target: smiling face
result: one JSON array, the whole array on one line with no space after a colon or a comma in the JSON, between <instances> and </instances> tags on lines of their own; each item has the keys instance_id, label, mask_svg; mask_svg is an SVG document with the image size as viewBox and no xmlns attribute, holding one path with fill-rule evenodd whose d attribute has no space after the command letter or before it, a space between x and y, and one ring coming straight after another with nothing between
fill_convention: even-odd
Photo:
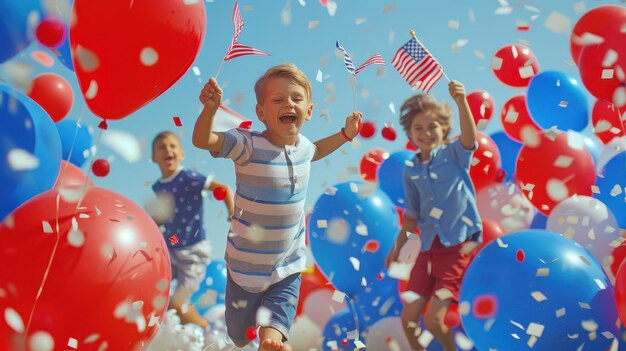
<instances>
[{"instance_id":1,"label":"smiling face","mask_svg":"<svg viewBox=\"0 0 626 351\"><path fill-rule=\"evenodd\" d=\"M267 77L263 83L261 99L256 107L257 117L266 125L266 130L264 134L271 142L279 146L292 145L296 143L300 130L305 121L311 119L313 106L310 101L309 94L305 88L286 76Z\"/></svg>"},{"instance_id":2,"label":"smiling face","mask_svg":"<svg viewBox=\"0 0 626 351\"><path fill-rule=\"evenodd\" d=\"M159 135L154 139L152 150L152 159L159 167L162 173L162 177L165 178L169 177L174 174L180 165L181 161L184 159L185 155L179 140L174 134L166 132Z\"/></svg>"},{"instance_id":3,"label":"smiling face","mask_svg":"<svg viewBox=\"0 0 626 351\"><path fill-rule=\"evenodd\" d=\"M413 117L410 129L408 132L410 138L416 146L420 149L423 160L430 156L430 151L439 145L444 142L447 131L441 123L436 114L430 111L426 111L418 114Z\"/></svg>"}]
</instances>

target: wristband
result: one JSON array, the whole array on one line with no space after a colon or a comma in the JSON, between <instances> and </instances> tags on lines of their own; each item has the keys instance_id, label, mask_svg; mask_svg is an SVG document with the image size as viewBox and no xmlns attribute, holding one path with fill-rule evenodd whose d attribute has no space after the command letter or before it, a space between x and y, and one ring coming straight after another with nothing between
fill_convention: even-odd
<instances>
[{"instance_id":1,"label":"wristband","mask_svg":"<svg viewBox=\"0 0 626 351\"><path fill-rule=\"evenodd\" d=\"M353 140L353 138L349 138L345 132L345 128L342 127L341 130L341 134L347 141L352 142Z\"/></svg>"}]
</instances>

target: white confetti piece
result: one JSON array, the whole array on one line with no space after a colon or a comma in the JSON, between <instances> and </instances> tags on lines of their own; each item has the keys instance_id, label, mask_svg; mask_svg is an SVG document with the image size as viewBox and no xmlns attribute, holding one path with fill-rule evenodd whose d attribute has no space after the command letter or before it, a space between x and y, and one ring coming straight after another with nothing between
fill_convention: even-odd
<instances>
[{"instance_id":1,"label":"white confetti piece","mask_svg":"<svg viewBox=\"0 0 626 351\"><path fill-rule=\"evenodd\" d=\"M564 168L568 168L572 163L574 159L573 158L573 157L561 155L557 157L557 158L553 164L555 167Z\"/></svg>"},{"instance_id":2,"label":"white confetti piece","mask_svg":"<svg viewBox=\"0 0 626 351\"><path fill-rule=\"evenodd\" d=\"M349 259L355 270L358 271L360 270L360 262L357 258L353 257L349 257Z\"/></svg>"},{"instance_id":3,"label":"white confetti piece","mask_svg":"<svg viewBox=\"0 0 626 351\"><path fill-rule=\"evenodd\" d=\"M622 194L622 190L620 185L619 184L615 184L611 191L610 190L610 195L613 197L615 197L621 194Z\"/></svg>"},{"instance_id":4,"label":"white confetti piece","mask_svg":"<svg viewBox=\"0 0 626 351\"><path fill-rule=\"evenodd\" d=\"M292 20L291 5L291 1L286 1L285 5L281 11L280 17L281 21L282 26L289 26Z\"/></svg>"},{"instance_id":5,"label":"white confetti piece","mask_svg":"<svg viewBox=\"0 0 626 351\"><path fill-rule=\"evenodd\" d=\"M46 221L42 221L42 227L43 233L49 234L54 232L53 231L50 223Z\"/></svg>"},{"instance_id":6,"label":"white confetti piece","mask_svg":"<svg viewBox=\"0 0 626 351\"><path fill-rule=\"evenodd\" d=\"M271 322L272 312L269 308L262 306L257 309L256 316L256 321L257 325L264 326L269 326Z\"/></svg>"},{"instance_id":7,"label":"white confetti piece","mask_svg":"<svg viewBox=\"0 0 626 351\"><path fill-rule=\"evenodd\" d=\"M430 345L434 338L434 335L424 328L421 333L417 340L419 344L423 347L427 348Z\"/></svg>"},{"instance_id":8,"label":"white confetti piece","mask_svg":"<svg viewBox=\"0 0 626 351\"><path fill-rule=\"evenodd\" d=\"M528 78L534 76L535 74L533 66L529 66L531 65L527 66L523 66L518 69L520 77L526 79L524 78Z\"/></svg>"},{"instance_id":9,"label":"white confetti piece","mask_svg":"<svg viewBox=\"0 0 626 351\"><path fill-rule=\"evenodd\" d=\"M412 291L408 290L406 290L400 294L400 298L407 304L409 304L416 301L422 297L418 294Z\"/></svg>"},{"instance_id":10,"label":"white confetti piece","mask_svg":"<svg viewBox=\"0 0 626 351\"><path fill-rule=\"evenodd\" d=\"M356 350L361 349L366 347L367 346L360 341L360 340L356 340L354 341L355 349Z\"/></svg>"},{"instance_id":11,"label":"white confetti piece","mask_svg":"<svg viewBox=\"0 0 626 351\"><path fill-rule=\"evenodd\" d=\"M100 64L98 57L90 50L78 44L74 52L78 64L82 69L82 70L89 73L94 71L99 68Z\"/></svg>"},{"instance_id":12,"label":"white confetti piece","mask_svg":"<svg viewBox=\"0 0 626 351\"><path fill-rule=\"evenodd\" d=\"M502 7L498 7L495 12L495 15L507 15L513 12L513 7L509 6L500 6Z\"/></svg>"},{"instance_id":13,"label":"white confetti piece","mask_svg":"<svg viewBox=\"0 0 626 351\"><path fill-rule=\"evenodd\" d=\"M328 0L326 6L328 13L331 17L335 16L337 9L337 3L331 0Z\"/></svg>"},{"instance_id":14,"label":"white confetti piece","mask_svg":"<svg viewBox=\"0 0 626 351\"><path fill-rule=\"evenodd\" d=\"M390 102L388 106L388 107L392 114L393 114L397 113L395 111L395 106L393 102Z\"/></svg>"},{"instance_id":15,"label":"white confetti piece","mask_svg":"<svg viewBox=\"0 0 626 351\"><path fill-rule=\"evenodd\" d=\"M454 296L450 290L446 288L441 288L434 292L434 294L439 300L444 301L444 300L454 298Z\"/></svg>"},{"instance_id":16,"label":"white confetti piece","mask_svg":"<svg viewBox=\"0 0 626 351\"><path fill-rule=\"evenodd\" d=\"M67 341L67 346L71 348L76 349L78 348L78 341L74 338L69 338L68 343Z\"/></svg>"},{"instance_id":17,"label":"white confetti piece","mask_svg":"<svg viewBox=\"0 0 626 351\"><path fill-rule=\"evenodd\" d=\"M152 66L156 64L158 62L159 56L157 51L151 47L146 47L141 50L140 55L140 62L145 66Z\"/></svg>"},{"instance_id":18,"label":"white confetti piece","mask_svg":"<svg viewBox=\"0 0 626 351\"><path fill-rule=\"evenodd\" d=\"M485 58L485 54L481 51L477 50L474 50L474 56L480 59L484 59Z\"/></svg>"},{"instance_id":19,"label":"white confetti piece","mask_svg":"<svg viewBox=\"0 0 626 351\"><path fill-rule=\"evenodd\" d=\"M366 22L366 18L358 18L355 20L355 24L358 25L362 24Z\"/></svg>"},{"instance_id":20,"label":"white confetti piece","mask_svg":"<svg viewBox=\"0 0 626 351\"><path fill-rule=\"evenodd\" d=\"M606 68L611 66L614 65L617 61L619 56L617 52L616 51L612 49L608 49L603 59L602 63L602 67Z\"/></svg>"},{"instance_id":21,"label":"white confetti piece","mask_svg":"<svg viewBox=\"0 0 626 351\"><path fill-rule=\"evenodd\" d=\"M563 181L559 179L553 178L549 179L546 185L546 191L549 197L554 201L559 202L563 200L569 196L569 190Z\"/></svg>"},{"instance_id":22,"label":"white confetti piece","mask_svg":"<svg viewBox=\"0 0 626 351\"><path fill-rule=\"evenodd\" d=\"M460 25L460 22L457 20L449 20L448 23L448 27L451 29L455 29L453 30L459 29Z\"/></svg>"},{"instance_id":23,"label":"white confetti piece","mask_svg":"<svg viewBox=\"0 0 626 351\"><path fill-rule=\"evenodd\" d=\"M345 299L346 294L338 290L333 291L332 300L339 303L343 303Z\"/></svg>"},{"instance_id":24,"label":"white confetti piece","mask_svg":"<svg viewBox=\"0 0 626 351\"><path fill-rule=\"evenodd\" d=\"M547 300L547 298L544 294L539 291L533 291L535 292L531 292L531 296L538 302L541 302Z\"/></svg>"},{"instance_id":25,"label":"white confetti piece","mask_svg":"<svg viewBox=\"0 0 626 351\"><path fill-rule=\"evenodd\" d=\"M568 105L567 101L560 101L560 102L558 106L564 108L566 108Z\"/></svg>"},{"instance_id":26,"label":"white confetti piece","mask_svg":"<svg viewBox=\"0 0 626 351\"><path fill-rule=\"evenodd\" d=\"M492 69L498 71L496 70L500 70L503 64L503 59L499 57L495 56L492 58L491 65Z\"/></svg>"},{"instance_id":27,"label":"white confetti piece","mask_svg":"<svg viewBox=\"0 0 626 351\"><path fill-rule=\"evenodd\" d=\"M565 308L561 308L557 310L556 310L555 314L557 319L558 318L559 318L565 315L566 314L566 310Z\"/></svg>"},{"instance_id":28,"label":"white confetti piece","mask_svg":"<svg viewBox=\"0 0 626 351\"><path fill-rule=\"evenodd\" d=\"M474 345L472 340L468 338L465 334L459 331L456 331L454 335L456 344L460 349L464 351L468 351L474 349Z\"/></svg>"},{"instance_id":29,"label":"white confetti piece","mask_svg":"<svg viewBox=\"0 0 626 351\"><path fill-rule=\"evenodd\" d=\"M616 107L620 108L626 105L626 88L622 87L619 87L614 90L613 98L613 102Z\"/></svg>"},{"instance_id":30,"label":"white confetti piece","mask_svg":"<svg viewBox=\"0 0 626 351\"><path fill-rule=\"evenodd\" d=\"M319 229L323 229L328 227L328 225L327 220L317 220L317 226Z\"/></svg>"},{"instance_id":31,"label":"white confetti piece","mask_svg":"<svg viewBox=\"0 0 626 351\"><path fill-rule=\"evenodd\" d=\"M539 324L537 323L531 322L528 327L526 331L527 334L530 335L537 337L541 337L545 328L544 325Z\"/></svg>"},{"instance_id":32,"label":"white confetti piece","mask_svg":"<svg viewBox=\"0 0 626 351\"><path fill-rule=\"evenodd\" d=\"M305 0L298 0L299 4L303 7L307 6L306 5L306 4Z\"/></svg>"},{"instance_id":33,"label":"white confetti piece","mask_svg":"<svg viewBox=\"0 0 626 351\"><path fill-rule=\"evenodd\" d=\"M35 169L39 167L39 160L37 157L25 150L17 148L13 148L8 152L7 157L8 163L11 169L17 171L23 171Z\"/></svg>"},{"instance_id":34,"label":"white confetti piece","mask_svg":"<svg viewBox=\"0 0 626 351\"><path fill-rule=\"evenodd\" d=\"M18 333L23 333L24 331L24 326L23 321L19 314L13 309L9 307L5 309L4 314L4 318L7 325L13 330Z\"/></svg>"},{"instance_id":35,"label":"white confetti piece","mask_svg":"<svg viewBox=\"0 0 626 351\"><path fill-rule=\"evenodd\" d=\"M91 80L88 88L84 95L86 99L90 100L96 97L98 92L98 85L96 81L95 80Z\"/></svg>"},{"instance_id":36,"label":"white confetti piece","mask_svg":"<svg viewBox=\"0 0 626 351\"><path fill-rule=\"evenodd\" d=\"M316 81L320 82L321 84L323 81L323 76L322 71L318 69L316 77Z\"/></svg>"},{"instance_id":37,"label":"white confetti piece","mask_svg":"<svg viewBox=\"0 0 626 351\"><path fill-rule=\"evenodd\" d=\"M584 2L583 1L579 1L581 2L578 2L573 5L575 13L580 14L586 11L586 6Z\"/></svg>"},{"instance_id":38,"label":"white confetti piece","mask_svg":"<svg viewBox=\"0 0 626 351\"><path fill-rule=\"evenodd\" d=\"M320 23L320 21L319 20L315 20L313 21L309 21L308 24L308 29L314 29L318 27Z\"/></svg>"},{"instance_id":39,"label":"white confetti piece","mask_svg":"<svg viewBox=\"0 0 626 351\"><path fill-rule=\"evenodd\" d=\"M538 270L537 268L536 275L538 277L543 277L548 276L550 271L549 268L539 268Z\"/></svg>"},{"instance_id":40,"label":"white confetti piece","mask_svg":"<svg viewBox=\"0 0 626 351\"><path fill-rule=\"evenodd\" d=\"M597 330L598 326L598 324L593 320L585 320L581 321L582 328L589 332L594 332Z\"/></svg>"},{"instance_id":41,"label":"white confetti piece","mask_svg":"<svg viewBox=\"0 0 626 351\"><path fill-rule=\"evenodd\" d=\"M571 23L570 19L558 12L552 11L544 22L544 27L551 31L552 31L558 34L570 34Z\"/></svg>"},{"instance_id":42,"label":"white confetti piece","mask_svg":"<svg viewBox=\"0 0 626 351\"><path fill-rule=\"evenodd\" d=\"M388 276L395 279L407 281L409 280L410 275L413 265L399 262L391 262L389 266L388 272Z\"/></svg>"},{"instance_id":43,"label":"white confetti piece","mask_svg":"<svg viewBox=\"0 0 626 351\"><path fill-rule=\"evenodd\" d=\"M368 234L368 229L367 225L361 223L357 225L355 230L357 234L363 236L367 236Z\"/></svg>"},{"instance_id":44,"label":"white confetti piece","mask_svg":"<svg viewBox=\"0 0 626 351\"><path fill-rule=\"evenodd\" d=\"M440 209L436 207L433 207L430 212L429 215L434 218L436 219L440 219L440 218L443 213L444 212Z\"/></svg>"},{"instance_id":45,"label":"white confetti piece","mask_svg":"<svg viewBox=\"0 0 626 351\"><path fill-rule=\"evenodd\" d=\"M29 350L36 351L52 351L55 345L53 337L47 332L43 331L37 331L30 336L28 342L29 346ZM69 342L68 345L69 347Z\"/></svg>"}]
</instances>

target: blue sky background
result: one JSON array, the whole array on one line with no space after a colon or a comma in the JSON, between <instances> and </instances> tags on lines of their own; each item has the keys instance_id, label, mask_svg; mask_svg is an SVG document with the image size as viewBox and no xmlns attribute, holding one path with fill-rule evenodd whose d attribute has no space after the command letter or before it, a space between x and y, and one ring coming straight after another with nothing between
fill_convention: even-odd
<instances>
[{"instance_id":1,"label":"blue sky background","mask_svg":"<svg viewBox=\"0 0 626 351\"><path fill-rule=\"evenodd\" d=\"M351 79L335 46L337 39L348 51L357 66L375 53L380 53L387 63L382 75L374 65L360 73L356 78L357 108L364 113L364 119L376 121L378 129L375 137L346 144L329 157L313 164L307 203L312 206L326 188L340 182L360 179L358 168L362 155L372 148L383 148L391 152L403 149L406 139L398 123L398 108L406 98L414 93L390 63L395 51L410 38L408 28L414 29L419 38L443 66L448 76L464 83L468 92L480 89L490 92L496 100L494 115L485 132L489 134L502 129L499 116L502 105L512 95L524 93L525 89L507 87L496 79L490 68L492 55L502 46L515 43L529 45L536 55L541 70L558 70L581 81L571 58L569 48L571 28L587 10L600 5L622 3L618 1L535 1L529 0L511 1L512 12L501 15L495 13L506 4L505 0L446 0L428 1L406 0L358 0L338 1L336 14L332 16L318 0L306 0L305 7L297 0L267 1L240 0L240 5L245 26L239 38L240 42L270 53L271 57L247 56L225 62L218 79L224 90L224 102L233 109L254 121L253 130L263 127L254 114L254 82L270 66L284 62L293 62L309 76L313 88L314 118L303 126L302 133L314 141L340 130L353 107ZM216 73L233 33L231 18L234 1L217 0L205 3L207 21L205 39L194 65L201 71L198 77L191 69L174 85L148 105L121 120L109 122L109 129L130 132L144 144L144 154L138 162L129 163L106 146L99 146L97 157L111 160L111 173L105 178L91 177L96 185L118 192L142 205L154 198L149 185L160 176L157 165L150 163L150 142L159 131L172 130L181 137L187 156L184 165L206 174L214 174L216 179L234 187L234 171L231 161L212 158L208 153L195 149L191 143L193 126L200 107L197 95L205 81ZM77 120L82 115L83 124L96 128L100 120L87 109L75 75L58 62L50 69L39 65L28 56L32 50L44 50L34 42L29 48L12 60L30 63L33 69L30 76L49 70L64 76L74 87L75 103L67 119ZM223 204L208 196L205 202L205 227L216 257L223 256L228 226ZM570 20L561 33L546 28L545 23L554 11ZM392 123L398 132L398 139L390 143L379 135L384 123ZM444 77L430 92L451 103ZM0 78L9 81L11 65L0 65ZM451 45L464 38L468 43L455 53ZM517 30L518 21L530 23L530 30L525 32ZM175 127L172 116L179 116L184 126ZM280 18L290 13L291 23L284 23ZM323 82L315 80L319 69L323 74ZM458 21L458 29L451 28L450 21ZM588 93L590 112L594 100ZM309 28L314 20L319 22L317 28ZM459 132L457 120L452 134ZM583 134L592 135L589 127Z\"/></svg>"}]
</instances>

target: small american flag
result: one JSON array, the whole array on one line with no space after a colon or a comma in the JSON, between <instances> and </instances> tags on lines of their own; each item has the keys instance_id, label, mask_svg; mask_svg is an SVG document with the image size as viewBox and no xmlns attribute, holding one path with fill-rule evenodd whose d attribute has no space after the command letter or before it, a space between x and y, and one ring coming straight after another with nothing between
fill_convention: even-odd
<instances>
[{"instance_id":1,"label":"small american flag","mask_svg":"<svg viewBox=\"0 0 626 351\"><path fill-rule=\"evenodd\" d=\"M344 53L344 63L348 72L354 75L355 74L355 67L352 60L347 52L339 42L337 40L336 45L336 47Z\"/></svg>"},{"instance_id":2,"label":"small american flag","mask_svg":"<svg viewBox=\"0 0 626 351\"><path fill-rule=\"evenodd\" d=\"M257 49L251 47L246 45L240 44L237 40L244 26L244 24L239 8L238 3L239 2L235 1L232 17L234 28L234 34L229 47L224 58L224 62L225 61L238 57L248 55L254 55L269 56L269 54Z\"/></svg>"},{"instance_id":3,"label":"small american flag","mask_svg":"<svg viewBox=\"0 0 626 351\"><path fill-rule=\"evenodd\" d=\"M354 74L357 74L365 68L370 65L375 64L380 65L384 65L385 63L383 59L380 54L375 54L367 60L361 65L357 68L356 69Z\"/></svg>"},{"instance_id":4,"label":"small american flag","mask_svg":"<svg viewBox=\"0 0 626 351\"><path fill-rule=\"evenodd\" d=\"M407 82L412 87L428 92L432 87L443 75L443 70L441 66L436 60L417 39L412 38L397 51L392 61L392 64Z\"/></svg>"}]
</instances>

